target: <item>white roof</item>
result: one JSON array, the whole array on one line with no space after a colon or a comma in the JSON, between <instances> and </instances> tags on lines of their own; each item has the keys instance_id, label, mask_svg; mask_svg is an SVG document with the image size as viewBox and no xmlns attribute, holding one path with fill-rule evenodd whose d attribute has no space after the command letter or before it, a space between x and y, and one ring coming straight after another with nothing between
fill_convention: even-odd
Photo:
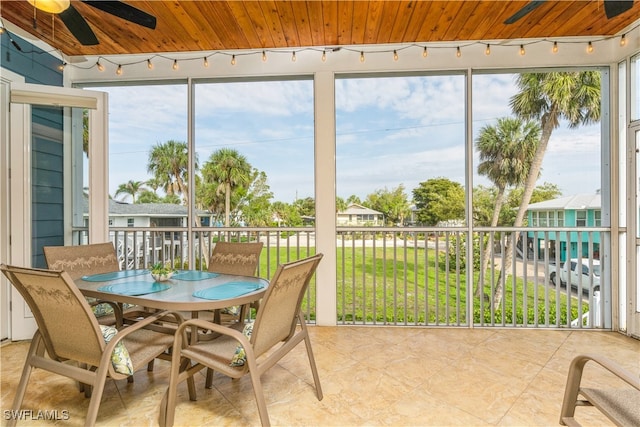
<instances>
[{"instance_id":1,"label":"white roof","mask_svg":"<svg viewBox=\"0 0 640 427\"><path fill-rule=\"evenodd\" d=\"M579 194L571 196L559 198L531 204L528 206L528 210L572 210L595 209L601 209L601 194Z\"/></svg>"}]
</instances>

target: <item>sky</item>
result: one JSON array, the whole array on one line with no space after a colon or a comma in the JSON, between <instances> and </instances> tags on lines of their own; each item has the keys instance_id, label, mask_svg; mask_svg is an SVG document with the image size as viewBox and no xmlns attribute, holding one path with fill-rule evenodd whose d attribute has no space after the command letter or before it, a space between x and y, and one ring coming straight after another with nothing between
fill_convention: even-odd
<instances>
[{"instance_id":1,"label":"sky","mask_svg":"<svg viewBox=\"0 0 640 427\"><path fill-rule=\"evenodd\" d=\"M392 190L402 184L410 200L412 190L428 179L442 177L464 184L464 95L465 79L460 75L443 76L391 77L340 79L336 80L336 155L337 195L345 199L352 195L363 198L380 189ZM309 80L223 83L202 83L195 86L195 144L200 167L220 147L234 148L244 155L252 166L266 173L275 200L291 203L298 198L313 197L313 82ZM118 186L130 180L145 181L151 177L147 172L148 154L154 145L171 140L187 141L187 94L185 84L91 88L109 92L110 194L114 195ZM570 129L563 125L552 134L539 181L557 184L565 196L581 193L595 193L600 187L600 125ZM511 116L509 98L516 92L514 75L474 75L472 112L474 140L482 126L495 124L499 117ZM490 185L489 180L474 173L474 185ZM474 172L478 162L474 152Z\"/></svg>"}]
</instances>

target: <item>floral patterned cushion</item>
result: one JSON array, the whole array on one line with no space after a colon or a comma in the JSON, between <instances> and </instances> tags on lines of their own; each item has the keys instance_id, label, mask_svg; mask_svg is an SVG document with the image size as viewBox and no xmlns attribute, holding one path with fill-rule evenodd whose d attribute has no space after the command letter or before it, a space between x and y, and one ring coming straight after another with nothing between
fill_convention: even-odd
<instances>
[{"instance_id":1,"label":"floral patterned cushion","mask_svg":"<svg viewBox=\"0 0 640 427\"><path fill-rule=\"evenodd\" d=\"M244 348L242 345L238 345L232 358L230 365L235 367L244 366L246 359L246 353ZM250 338L252 333L254 322L245 324L243 330L243 334L248 338Z\"/></svg>"},{"instance_id":2,"label":"floral patterned cushion","mask_svg":"<svg viewBox=\"0 0 640 427\"><path fill-rule=\"evenodd\" d=\"M133 375L133 365L129 354L123 342L119 342L114 348L111 356L111 360L114 370L119 373L127 375ZM107 343L119 332L116 328L109 326L100 325L100 326L105 343Z\"/></svg>"}]
</instances>

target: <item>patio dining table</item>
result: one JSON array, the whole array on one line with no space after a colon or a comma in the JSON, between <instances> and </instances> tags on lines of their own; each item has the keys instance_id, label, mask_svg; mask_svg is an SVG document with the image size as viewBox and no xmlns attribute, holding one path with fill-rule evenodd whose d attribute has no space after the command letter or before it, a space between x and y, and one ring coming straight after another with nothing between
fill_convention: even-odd
<instances>
[{"instance_id":1,"label":"patio dining table","mask_svg":"<svg viewBox=\"0 0 640 427\"><path fill-rule=\"evenodd\" d=\"M84 276L74 281L81 292L85 296L118 303L136 305L159 310L190 311L195 314L199 311L219 309L227 307L244 305L262 298L269 284L268 280L256 277L223 274L194 270L180 270L167 281L155 281L149 270L125 270L115 272Z\"/></svg>"}]
</instances>

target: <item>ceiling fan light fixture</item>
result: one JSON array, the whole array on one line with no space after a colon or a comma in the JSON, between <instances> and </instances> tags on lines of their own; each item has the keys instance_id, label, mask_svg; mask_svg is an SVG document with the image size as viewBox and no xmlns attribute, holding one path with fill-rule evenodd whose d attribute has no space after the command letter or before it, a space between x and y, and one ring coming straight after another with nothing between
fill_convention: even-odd
<instances>
[{"instance_id":1,"label":"ceiling fan light fixture","mask_svg":"<svg viewBox=\"0 0 640 427\"><path fill-rule=\"evenodd\" d=\"M70 4L70 0L28 0L28 4L29 3L37 9L45 12L54 14L58 14L64 11L69 8Z\"/></svg>"}]
</instances>

